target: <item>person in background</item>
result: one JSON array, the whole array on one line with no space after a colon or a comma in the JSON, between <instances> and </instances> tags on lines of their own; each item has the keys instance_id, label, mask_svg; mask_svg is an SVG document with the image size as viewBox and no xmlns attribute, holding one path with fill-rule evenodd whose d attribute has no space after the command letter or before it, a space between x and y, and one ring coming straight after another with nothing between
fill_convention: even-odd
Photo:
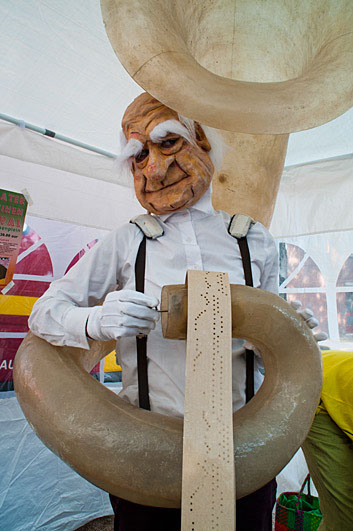
<instances>
[{"instance_id":1,"label":"person in background","mask_svg":"<svg viewBox=\"0 0 353 531\"><path fill-rule=\"evenodd\" d=\"M353 531L353 352L337 351L323 351L323 384L320 402L311 428L307 438L302 446L309 470L319 495L320 506L323 516L319 531Z\"/></svg>"}]
</instances>

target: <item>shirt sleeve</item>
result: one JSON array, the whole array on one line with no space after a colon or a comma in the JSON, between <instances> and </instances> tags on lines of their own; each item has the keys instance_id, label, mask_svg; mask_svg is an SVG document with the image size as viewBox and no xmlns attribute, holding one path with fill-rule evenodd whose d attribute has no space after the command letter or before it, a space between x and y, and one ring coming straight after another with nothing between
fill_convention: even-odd
<instances>
[{"instance_id":1,"label":"shirt sleeve","mask_svg":"<svg viewBox=\"0 0 353 531\"><path fill-rule=\"evenodd\" d=\"M265 260L261 277L261 281L260 288L264 290L269 291L277 295L279 291L279 272L278 253L275 241L267 229L264 229L264 246L266 258Z\"/></svg>"},{"instance_id":2,"label":"shirt sleeve","mask_svg":"<svg viewBox=\"0 0 353 531\"><path fill-rule=\"evenodd\" d=\"M87 319L93 306L100 304L107 294L116 288L119 265L116 232L112 232L100 241L76 263L64 277L53 282L43 296L36 301L29 319L29 328L36 335L57 346L71 346L89 349L89 344L87 340L85 329Z\"/></svg>"}]
</instances>

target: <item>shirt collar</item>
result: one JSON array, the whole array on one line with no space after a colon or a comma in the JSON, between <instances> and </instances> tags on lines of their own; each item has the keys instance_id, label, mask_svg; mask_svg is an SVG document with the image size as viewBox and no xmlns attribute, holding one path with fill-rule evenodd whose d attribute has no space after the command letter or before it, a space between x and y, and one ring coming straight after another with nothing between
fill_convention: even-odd
<instances>
[{"instance_id":1,"label":"shirt collar","mask_svg":"<svg viewBox=\"0 0 353 531\"><path fill-rule=\"evenodd\" d=\"M158 215L158 217L161 221L165 222L173 216L173 219L177 220L178 217L184 216L185 212L188 211L191 215L197 212L208 215L214 214L215 211L213 207L211 198L212 194L212 184L208 189L198 201L192 206L186 209L181 210L176 212L173 212L165 214Z\"/></svg>"}]
</instances>

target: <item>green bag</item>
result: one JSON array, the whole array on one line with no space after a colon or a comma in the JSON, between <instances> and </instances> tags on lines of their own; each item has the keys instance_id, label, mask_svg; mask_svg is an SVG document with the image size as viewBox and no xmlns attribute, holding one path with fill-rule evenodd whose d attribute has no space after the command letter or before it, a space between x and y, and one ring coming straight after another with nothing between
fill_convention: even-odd
<instances>
[{"instance_id":1,"label":"green bag","mask_svg":"<svg viewBox=\"0 0 353 531\"><path fill-rule=\"evenodd\" d=\"M275 531L317 531L322 519L322 514L320 510L319 501L318 497L311 495L310 490L310 474L308 474L305 479L302 485L299 493L295 492L285 492L280 495L276 501L275 518ZM307 484L308 494L304 494L304 489Z\"/></svg>"}]
</instances>

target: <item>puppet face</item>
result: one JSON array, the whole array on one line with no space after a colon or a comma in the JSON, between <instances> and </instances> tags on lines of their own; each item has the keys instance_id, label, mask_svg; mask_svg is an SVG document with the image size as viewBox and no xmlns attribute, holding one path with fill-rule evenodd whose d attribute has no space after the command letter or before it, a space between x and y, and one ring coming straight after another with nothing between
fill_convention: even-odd
<instances>
[{"instance_id":1,"label":"puppet face","mask_svg":"<svg viewBox=\"0 0 353 531\"><path fill-rule=\"evenodd\" d=\"M140 204L148 211L157 214L163 214L177 211L191 206L197 202L209 187L214 170L213 165L208 154L210 146L201 127L196 123L196 140L191 143L182 136L176 132L168 132L170 128L175 130L182 125L179 121L176 128L164 126L163 123L170 120L178 120L177 113L161 104L150 96L143 94L129 106L123 120L123 131L128 141L134 139L141 142L141 150L133 157L132 164L135 192ZM148 96L149 100L142 102L136 102L140 98Z\"/></svg>"}]
</instances>

